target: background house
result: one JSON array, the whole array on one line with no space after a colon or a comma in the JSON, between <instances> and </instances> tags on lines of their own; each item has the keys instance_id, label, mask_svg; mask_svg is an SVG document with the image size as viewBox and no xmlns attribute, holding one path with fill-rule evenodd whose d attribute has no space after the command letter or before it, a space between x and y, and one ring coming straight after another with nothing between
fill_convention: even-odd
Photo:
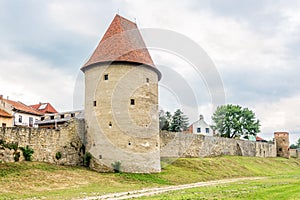
<instances>
[{"instance_id":1,"label":"background house","mask_svg":"<svg viewBox=\"0 0 300 200\"><path fill-rule=\"evenodd\" d=\"M40 120L41 116L45 115L44 114L40 112L29 106L28 106L23 103L18 101L18 102L11 100L8 99L4 99L2 95L0 95L0 109L4 110L6 112L13 117L13 121L12 126L22 126L33 127L37 127L36 122L36 121Z\"/></svg>"},{"instance_id":2,"label":"background house","mask_svg":"<svg viewBox=\"0 0 300 200\"><path fill-rule=\"evenodd\" d=\"M84 118L84 111L80 110L76 111L72 111L59 113L47 114L43 116L42 116L40 120L36 121L36 123L39 128L43 128L54 129L58 127L60 125L62 125L70 120L70 119L75 118Z\"/></svg>"},{"instance_id":3,"label":"background house","mask_svg":"<svg viewBox=\"0 0 300 200\"><path fill-rule=\"evenodd\" d=\"M188 130L189 130L190 133L196 134L200 134L213 136L213 131L209 125L204 121L204 117L205 116L201 115L199 116L199 120L196 121L190 125Z\"/></svg>"},{"instance_id":4,"label":"background house","mask_svg":"<svg viewBox=\"0 0 300 200\"><path fill-rule=\"evenodd\" d=\"M40 104L30 105L30 107L31 107L38 111L43 113L46 114L51 114L58 113L56 109L49 103L38 103Z\"/></svg>"},{"instance_id":5,"label":"background house","mask_svg":"<svg viewBox=\"0 0 300 200\"><path fill-rule=\"evenodd\" d=\"M13 116L11 115L7 112L1 109L0 110L0 127L12 127L13 125Z\"/></svg>"}]
</instances>

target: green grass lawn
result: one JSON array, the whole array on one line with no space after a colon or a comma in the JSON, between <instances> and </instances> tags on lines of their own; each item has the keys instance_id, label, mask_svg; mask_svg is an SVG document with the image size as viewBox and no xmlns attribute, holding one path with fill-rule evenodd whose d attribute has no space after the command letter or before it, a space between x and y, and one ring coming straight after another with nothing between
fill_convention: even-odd
<instances>
[{"instance_id":1,"label":"green grass lawn","mask_svg":"<svg viewBox=\"0 0 300 200\"><path fill-rule=\"evenodd\" d=\"M287 199L291 200L295 199L300 199L300 174L294 175L285 175L281 176L269 177L266 179L251 181L242 181L234 183L212 186L208 186L190 189L174 191L165 193L155 196L139 198L137 199L159 199L164 200L168 199L177 200L200 199L202 200L207 199L255 199L260 200L267 199L282 200Z\"/></svg>"},{"instance_id":2,"label":"green grass lawn","mask_svg":"<svg viewBox=\"0 0 300 200\"><path fill-rule=\"evenodd\" d=\"M282 194L286 191L299 190L299 184L300 164L300 160L294 159L272 158L258 158L246 157L227 156L223 157L205 158L178 159L171 164L167 165L165 159L162 163L163 169L161 173L153 174L100 173L95 172L82 167L70 167L52 165L44 163L30 162L0 164L0 199L20 199L29 198L58 199L69 199L77 197L95 196L109 193L133 190L152 187L183 184L196 182L229 178L259 176L268 176L269 178L264 180L245 182L237 184L239 192L243 188L248 191L253 191L253 194L264 194L263 192L275 194L275 191L279 191L278 195ZM186 192L186 199L192 198L188 196L190 195L194 198L193 192L203 194L199 199L217 199L221 196L209 197L209 190L231 191L229 195L234 194L231 190L235 189L234 183L225 185L208 188L200 188L182 191L177 192ZM277 182L284 183L289 183L284 185L277 184ZM243 195L241 192L236 195ZM226 187L223 189L218 189L222 187Z\"/></svg>"}]
</instances>

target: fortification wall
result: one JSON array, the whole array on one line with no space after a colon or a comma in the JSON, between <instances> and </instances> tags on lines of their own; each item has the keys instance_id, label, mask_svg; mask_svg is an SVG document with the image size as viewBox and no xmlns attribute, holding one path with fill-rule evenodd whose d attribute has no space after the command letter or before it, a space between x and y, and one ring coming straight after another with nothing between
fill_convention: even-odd
<instances>
[{"instance_id":1,"label":"fortification wall","mask_svg":"<svg viewBox=\"0 0 300 200\"><path fill-rule=\"evenodd\" d=\"M296 149L291 149L289 150L290 156L291 157L296 158L300 158L300 148Z\"/></svg>"},{"instance_id":2,"label":"fortification wall","mask_svg":"<svg viewBox=\"0 0 300 200\"><path fill-rule=\"evenodd\" d=\"M267 143L247 141L218 137L207 136L201 135L180 133L166 132L161 132L160 135L161 153L161 157L207 157L225 155L237 155L241 156L264 157L276 157L276 145Z\"/></svg>"},{"instance_id":3,"label":"fortification wall","mask_svg":"<svg viewBox=\"0 0 300 200\"><path fill-rule=\"evenodd\" d=\"M65 165L83 165L84 147L85 135L84 120L80 120L74 119L55 130L51 129L14 128L0 128L0 162L15 162L16 153L20 155L19 161L24 160L20 147L24 147L28 146L34 150L32 160ZM276 157L277 153L275 144L238 140L225 138L191 134L167 132L160 132L160 150L161 157L175 158L180 157L207 157L225 155L233 155L259 157ZM19 148L15 149L6 147L2 144L17 144ZM61 158L57 160L56 155L59 151L61 155ZM297 151L297 156L300 157L300 151Z\"/></svg>"},{"instance_id":4,"label":"fortification wall","mask_svg":"<svg viewBox=\"0 0 300 200\"><path fill-rule=\"evenodd\" d=\"M64 165L70 165L74 166L83 164L83 160L84 148L82 141L84 141L84 120L74 119L55 130L51 129L20 128L19 127L7 128L0 128L0 139L2 144L0 146L0 161L5 162L14 162L16 154L20 153L20 161L24 160L20 147L24 147L28 146L34 150L32 157L32 161L39 161ZM6 147L10 144L17 144L18 148L16 149ZM61 154L61 158L57 159L57 154Z\"/></svg>"}]
</instances>

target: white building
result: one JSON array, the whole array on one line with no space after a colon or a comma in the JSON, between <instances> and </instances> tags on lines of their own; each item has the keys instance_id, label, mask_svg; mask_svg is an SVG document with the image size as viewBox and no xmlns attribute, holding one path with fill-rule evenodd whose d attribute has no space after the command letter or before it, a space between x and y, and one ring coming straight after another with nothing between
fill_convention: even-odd
<instances>
[{"instance_id":1,"label":"white building","mask_svg":"<svg viewBox=\"0 0 300 200\"><path fill-rule=\"evenodd\" d=\"M209 125L204 121L204 117L205 116L201 115L199 116L199 120L194 122L194 123L191 124L189 128L189 132L193 133L194 134L201 134L206 135L213 136L213 131Z\"/></svg>"},{"instance_id":2,"label":"white building","mask_svg":"<svg viewBox=\"0 0 300 200\"><path fill-rule=\"evenodd\" d=\"M18 126L33 127L37 127L36 122L40 120L41 116L45 115L44 114L40 112L29 106L28 106L21 102L18 102L7 99L4 99L0 94L0 108L8 113L13 116L13 120L11 125L7 124L8 127Z\"/></svg>"}]
</instances>

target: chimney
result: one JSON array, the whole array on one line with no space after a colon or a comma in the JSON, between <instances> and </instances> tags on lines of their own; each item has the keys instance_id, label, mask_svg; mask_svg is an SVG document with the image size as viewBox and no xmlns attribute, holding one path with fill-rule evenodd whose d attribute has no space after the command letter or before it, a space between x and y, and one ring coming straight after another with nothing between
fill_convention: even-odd
<instances>
[{"instance_id":1,"label":"chimney","mask_svg":"<svg viewBox=\"0 0 300 200\"><path fill-rule=\"evenodd\" d=\"M199 116L199 120L204 120L204 116L202 114Z\"/></svg>"}]
</instances>

